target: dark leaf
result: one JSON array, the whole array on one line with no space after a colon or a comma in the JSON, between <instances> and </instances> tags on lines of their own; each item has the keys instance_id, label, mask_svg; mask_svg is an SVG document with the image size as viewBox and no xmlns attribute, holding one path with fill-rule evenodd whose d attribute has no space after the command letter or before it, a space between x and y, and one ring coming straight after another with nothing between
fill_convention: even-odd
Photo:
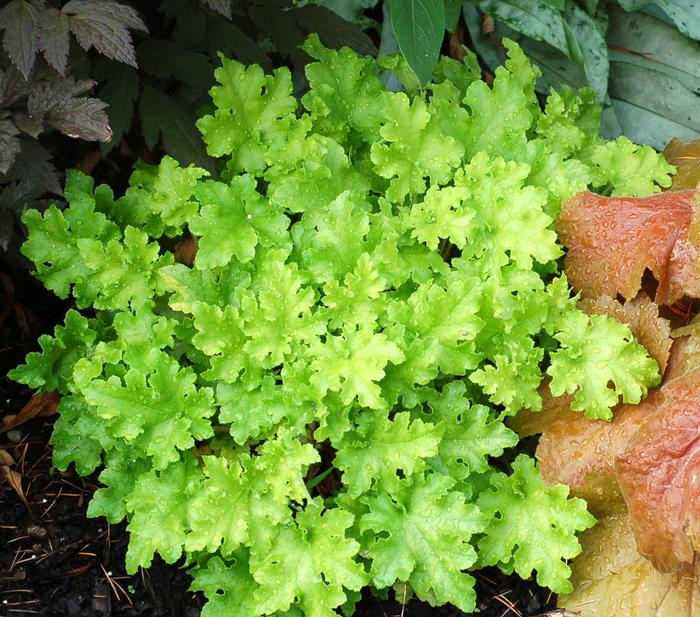
<instances>
[{"instance_id":1,"label":"dark leaf","mask_svg":"<svg viewBox=\"0 0 700 617\"><path fill-rule=\"evenodd\" d=\"M62 75L65 73L69 50L69 31L68 20L65 14L54 8L48 8L41 12L39 20L38 45L44 56L48 64L54 68Z\"/></svg>"},{"instance_id":2,"label":"dark leaf","mask_svg":"<svg viewBox=\"0 0 700 617\"><path fill-rule=\"evenodd\" d=\"M47 122L68 136L89 141L110 141L112 134L109 125L109 119L105 110L107 106L104 102L98 99L89 97L74 98L70 105L54 108L46 118Z\"/></svg>"},{"instance_id":3,"label":"dark leaf","mask_svg":"<svg viewBox=\"0 0 700 617\"><path fill-rule=\"evenodd\" d=\"M94 87L94 82L84 80L76 82L71 76L40 84L34 88L28 99L27 108L30 114L37 117L42 117L45 121L70 137L79 138L89 141L109 141L111 137L108 115L105 111L106 105L103 101L95 98L79 96Z\"/></svg>"},{"instance_id":4,"label":"dark leaf","mask_svg":"<svg viewBox=\"0 0 700 617\"><path fill-rule=\"evenodd\" d=\"M379 3L379 0L319 0L318 4L332 11L344 19L351 22L358 23L364 23L363 13L366 9L373 8ZM448 0L455 5L461 6L461 0Z\"/></svg>"},{"instance_id":5,"label":"dark leaf","mask_svg":"<svg viewBox=\"0 0 700 617\"><path fill-rule=\"evenodd\" d=\"M364 55L377 55L376 47L369 36L357 25L347 21L333 12L321 6L309 5L292 9L285 13L295 21L304 34L304 39L310 33L318 33L325 45L336 49L346 46L352 48L358 53Z\"/></svg>"},{"instance_id":6,"label":"dark leaf","mask_svg":"<svg viewBox=\"0 0 700 617\"><path fill-rule=\"evenodd\" d=\"M136 67L136 58L129 29L139 30L147 32L147 28L134 8L109 0L71 0L60 9L68 18L70 28L81 46L86 50L93 46L100 53L110 58Z\"/></svg>"},{"instance_id":7,"label":"dark leaf","mask_svg":"<svg viewBox=\"0 0 700 617\"><path fill-rule=\"evenodd\" d=\"M389 0L389 7L392 26L402 54L416 74L421 83L427 83L431 78L433 69L438 59L439 53L445 30L445 16L443 0Z\"/></svg>"},{"instance_id":8,"label":"dark leaf","mask_svg":"<svg viewBox=\"0 0 700 617\"><path fill-rule=\"evenodd\" d=\"M43 129L43 118L38 116L32 116L20 113L14 113L12 116L14 122L18 129L36 139Z\"/></svg>"},{"instance_id":9,"label":"dark leaf","mask_svg":"<svg viewBox=\"0 0 700 617\"><path fill-rule=\"evenodd\" d=\"M208 89L214 83L213 74L214 68L208 57L204 54L186 49L179 45L167 40L149 40L140 44L137 48L137 58L141 69L152 76L161 78L172 77L183 83L202 89Z\"/></svg>"},{"instance_id":10,"label":"dark leaf","mask_svg":"<svg viewBox=\"0 0 700 617\"><path fill-rule=\"evenodd\" d=\"M231 0L199 0L204 4L214 11L220 14L229 19L231 18Z\"/></svg>"},{"instance_id":11,"label":"dark leaf","mask_svg":"<svg viewBox=\"0 0 700 617\"><path fill-rule=\"evenodd\" d=\"M272 72L273 64L268 55L259 47L257 43L235 25L218 18L209 18L206 27L207 32L206 38L211 58L220 53L227 57L233 57L246 65L259 64L265 72Z\"/></svg>"},{"instance_id":12,"label":"dark leaf","mask_svg":"<svg viewBox=\"0 0 700 617\"><path fill-rule=\"evenodd\" d=\"M457 26L462 8L462 0L444 0L445 25L447 30L453 33Z\"/></svg>"},{"instance_id":13,"label":"dark leaf","mask_svg":"<svg viewBox=\"0 0 700 617\"><path fill-rule=\"evenodd\" d=\"M0 120L0 173L4 174L9 170L14 160L20 149L20 142L18 138L19 131L13 122L8 119Z\"/></svg>"},{"instance_id":14,"label":"dark leaf","mask_svg":"<svg viewBox=\"0 0 700 617\"><path fill-rule=\"evenodd\" d=\"M37 35L39 16L37 9L29 2L22 0L14 0L0 10L0 30L4 29L3 46L12 61L26 79L28 78L34 63L37 47Z\"/></svg>"},{"instance_id":15,"label":"dark leaf","mask_svg":"<svg viewBox=\"0 0 700 617\"><path fill-rule=\"evenodd\" d=\"M34 139L20 138L21 148L4 179L18 182L25 200L35 199L48 192L57 195L63 194L57 172L51 161L51 153Z\"/></svg>"},{"instance_id":16,"label":"dark leaf","mask_svg":"<svg viewBox=\"0 0 700 617\"><path fill-rule=\"evenodd\" d=\"M213 170L214 166L213 161L208 155L203 141L195 126L196 117L185 105L175 98L150 86L144 85L140 99L140 113L144 137L149 148L153 148L161 135L165 151L184 165L192 163L198 166Z\"/></svg>"},{"instance_id":17,"label":"dark leaf","mask_svg":"<svg viewBox=\"0 0 700 617\"><path fill-rule=\"evenodd\" d=\"M103 155L112 150L121 140L124 133L128 132L132 122L134 105L140 90L140 82L137 72L129 66L119 64L113 66L108 78L99 93L99 98L108 105L109 120L112 131L112 139L107 143L100 144Z\"/></svg>"}]
</instances>

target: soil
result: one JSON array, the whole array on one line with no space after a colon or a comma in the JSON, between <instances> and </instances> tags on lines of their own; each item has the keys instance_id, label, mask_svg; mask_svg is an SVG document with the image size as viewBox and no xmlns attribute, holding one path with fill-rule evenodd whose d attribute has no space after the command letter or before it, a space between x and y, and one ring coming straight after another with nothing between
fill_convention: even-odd
<instances>
[{"instance_id":1,"label":"soil","mask_svg":"<svg viewBox=\"0 0 700 617\"><path fill-rule=\"evenodd\" d=\"M50 617L199 617L205 601L201 594L188 592L190 582L186 572L157 558L152 567L129 577L123 569L128 538L124 525L109 525L102 519L86 519L87 504L99 484L95 475L83 479L73 471L59 472L52 468L50 438L55 415L35 418L11 431L0 432L0 447L14 459L16 490L6 481L0 483L0 617L39 615ZM17 414L32 396L30 391L10 381L6 376L8 370L21 362L25 355L36 348L39 334L53 331L54 325L62 320L67 306L46 293L21 265L0 264L0 426L5 416ZM532 581L504 575L493 568L475 573L478 599L476 615L483 617L525 617L541 614L556 607L556 597ZM356 607L356 617L464 617L466 613L449 606L435 608L414 599L403 606L394 599L382 600L367 593Z\"/></svg>"}]
</instances>

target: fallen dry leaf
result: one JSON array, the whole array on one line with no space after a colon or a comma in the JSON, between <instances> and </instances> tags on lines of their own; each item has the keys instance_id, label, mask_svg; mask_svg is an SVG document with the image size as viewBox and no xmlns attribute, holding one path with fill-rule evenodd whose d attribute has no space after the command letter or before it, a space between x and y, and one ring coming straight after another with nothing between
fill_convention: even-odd
<instances>
[{"instance_id":1,"label":"fallen dry leaf","mask_svg":"<svg viewBox=\"0 0 700 617\"><path fill-rule=\"evenodd\" d=\"M10 467L16 463L12 457L7 451L0 449L0 482L7 482L17 494L25 505L25 506L30 507L23 490L22 483L22 475Z\"/></svg>"},{"instance_id":2,"label":"fallen dry leaf","mask_svg":"<svg viewBox=\"0 0 700 617\"><path fill-rule=\"evenodd\" d=\"M36 417L45 417L55 414L61 397L58 392L50 392L32 396L31 398L14 418L0 426L0 433L9 431L23 424Z\"/></svg>"}]
</instances>

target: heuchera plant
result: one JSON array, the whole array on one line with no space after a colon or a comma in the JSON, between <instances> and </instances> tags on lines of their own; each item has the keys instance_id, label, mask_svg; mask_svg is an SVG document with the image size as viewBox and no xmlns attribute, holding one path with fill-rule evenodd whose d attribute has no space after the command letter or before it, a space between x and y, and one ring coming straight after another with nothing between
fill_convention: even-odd
<instances>
[{"instance_id":1,"label":"heuchera plant","mask_svg":"<svg viewBox=\"0 0 700 617\"><path fill-rule=\"evenodd\" d=\"M226 59L216 73L212 112L197 123L212 155L222 160L218 179L166 157L158 166L137 165L123 197L76 171L67 176L67 209L28 210L24 218L30 233L24 249L45 285L61 297L73 296L77 308L11 376L41 391L59 390L63 396L53 438L55 466L85 474L104 466L88 513L117 523L126 517L131 535L126 570L149 566L156 551L169 563L185 557L198 589L210 599L203 616L289 614L332 615L337 606L350 613L362 587L405 589L434 604L452 603L468 612L476 606L470 570L490 564L526 577L536 570L538 581L558 592L570 591L566 561L580 551L575 533L594 524L581 499L568 499L566 486L545 487L532 457L501 455L519 441L502 419L524 407L541 408L538 387L548 372L553 394L573 393L575 408L604 419L619 400L636 404L659 379L657 366L624 324L580 312L556 261L563 254L552 226L562 200L585 188L645 195L668 183L671 167L650 149L622 139L607 143L598 136L599 111L591 93L552 92L542 112L533 90L538 73L512 42L507 66L499 68L492 88L483 82L474 56L461 63L443 57L426 89L387 92L378 74L384 66L408 74L398 58L361 58L348 49L328 50L313 36L307 41L309 90L300 101L293 97L291 75L284 67L271 75ZM179 246L193 239L198 248L192 266L178 261Z\"/></svg>"}]
</instances>

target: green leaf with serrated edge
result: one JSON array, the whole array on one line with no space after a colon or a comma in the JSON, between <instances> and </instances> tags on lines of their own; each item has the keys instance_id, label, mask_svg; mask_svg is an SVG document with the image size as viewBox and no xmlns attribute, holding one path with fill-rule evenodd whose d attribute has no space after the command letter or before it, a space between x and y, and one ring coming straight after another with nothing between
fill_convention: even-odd
<instances>
[{"instance_id":1,"label":"green leaf with serrated edge","mask_svg":"<svg viewBox=\"0 0 700 617\"><path fill-rule=\"evenodd\" d=\"M369 541L367 552L372 561L370 574L374 585L379 588L385 588L399 581L408 583L419 598L438 604L451 603L465 611L472 611L475 607L474 577L462 572L477 562L477 553L469 542L471 536L484 530L487 522L476 506L465 503L464 495L451 489L456 482L451 478L433 473L415 474L394 484L392 489L361 499L370 511L361 517L359 524L362 531L372 530L376 535L389 534Z\"/></svg>"},{"instance_id":2,"label":"green leaf with serrated edge","mask_svg":"<svg viewBox=\"0 0 700 617\"><path fill-rule=\"evenodd\" d=\"M57 469L64 471L74 462L77 473L84 476L91 474L102 462L102 451L110 441L101 422L81 398L74 396L67 396L63 395L57 409L59 416L54 425L54 429L51 436L52 452L52 463Z\"/></svg>"},{"instance_id":3,"label":"green leaf with serrated edge","mask_svg":"<svg viewBox=\"0 0 700 617\"><path fill-rule=\"evenodd\" d=\"M457 280L444 288L435 284L423 284L405 301L393 301L388 304L387 315L390 323L404 325L408 333L413 333L423 341L435 340L439 346L435 360L441 372L448 374L461 375L468 369L474 368L477 362L473 341L483 324L482 319L478 317L480 288L478 279L474 278L470 280Z\"/></svg>"},{"instance_id":4,"label":"green leaf with serrated edge","mask_svg":"<svg viewBox=\"0 0 700 617\"><path fill-rule=\"evenodd\" d=\"M482 257L495 265L504 265L510 259L523 269L531 269L533 259L541 263L546 263L560 256L561 250L556 241L556 234L551 228L552 219L543 210L546 200L546 190L524 185L530 170L528 166L499 158L491 159L482 152L473 157L469 164L455 174L455 185L463 188L468 194L467 200L474 206L477 231L473 237L473 241L462 253L467 256ZM528 229L528 234L522 234L522 229Z\"/></svg>"},{"instance_id":5,"label":"green leaf with serrated edge","mask_svg":"<svg viewBox=\"0 0 700 617\"><path fill-rule=\"evenodd\" d=\"M667 163L663 156L648 146L639 146L633 143L623 135L616 140L601 145L596 148L591 157L592 161L598 168L607 185L612 187L611 195L616 196L643 196L657 192L663 187L667 188L671 186L671 174L675 173L675 167Z\"/></svg>"},{"instance_id":6,"label":"green leaf with serrated edge","mask_svg":"<svg viewBox=\"0 0 700 617\"><path fill-rule=\"evenodd\" d=\"M235 382L240 374L248 365L248 357L243 348L248 339L242 330L243 323L238 310L233 306L226 306L223 310L218 307L195 301L192 305L192 314L197 332L192 338L192 343L200 350L210 357L210 369L203 374L205 378L215 381Z\"/></svg>"},{"instance_id":7,"label":"green leaf with serrated edge","mask_svg":"<svg viewBox=\"0 0 700 617\"><path fill-rule=\"evenodd\" d=\"M66 316L64 326L56 326L53 337L46 335L42 335L39 340L42 351L29 353L26 358L26 363L10 371L8 377L19 383L24 384L41 392L48 392L56 390L66 395L70 389L73 368L75 364L86 352L87 348L93 344L97 336L97 332L92 328L89 320L73 310L69 310Z\"/></svg>"},{"instance_id":8,"label":"green leaf with serrated edge","mask_svg":"<svg viewBox=\"0 0 700 617\"><path fill-rule=\"evenodd\" d=\"M253 259L258 244L265 247L280 246L288 246L287 234L286 230L289 224L287 217L269 207L267 200L256 190L256 181L251 175L244 175L232 179L230 185L215 181L207 181L198 185L195 194L201 206L198 216L194 218L189 227L193 234L200 237L198 241L199 248L194 265L201 270L219 266L226 266L234 256L240 262L245 263Z\"/></svg>"},{"instance_id":9,"label":"green leaf with serrated edge","mask_svg":"<svg viewBox=\"0 0 700 617\"><path fill-rule=\"evenodd\" d=\"M141 207L148 209L161 218L165 226L167 236L176 236L182 233L182 228L190 222L198 213L199 205L194 198L194 190L199 179L209 174L206 170L198 168L193 165L182 167L171 156L165 156L157 166L140 163L136 167L130 178L130 185L144 190L140 195L142 200Z\"/></svg>"},{"instance_id":10,"label":"green leaf with serrated edge","mask_svg":"<svg viewBox=\"0 0 700 617\"><path fill-rule=\"evenodd\" d=\"M334 391L340 393L343 404L350 404L356 399L360 405L376 409L386 408L386 402L382 400L380 387L377 383L385 374L384 369L388 363L398 364L404 360L404 355L399 348L382 333L375 333L363 325L356 329L348 329L337 335L327 335L325 342L314 341L310 347L313 358L309 366L313 372L310 381L324 393Z\"/></svg>"},{"instance_id":11,"label":"green leaf with serrated edge","mask_svg":"<svg viewBox=\"0 0 700 617\"><path fill-rule=\"evenodd\" d=\"M162 469L180 458L179 451L190 449L197 439L205 439L213 434L209 418L214 413L212 391L207 388L197 389L194 384L196 377L190 368L180 368L178 363L163 354L153 372L147 375L135 369L128 370L122 379L115 375L105 380L96 379L83 388L86 402L97 407L96 413L103 421L110 436L151 457L155 469Z\"/></svg>"},{"instance_id":12,"label":"green leaf with serrated edge","mask_svg":"<svg viewBox=\"0 0 700 617\"><path fill-rule=\"evenodd\" d=\"M539 107L534 91L534 83L539 74L539 70L531 64L519 47L507 38L503 42L507 49L509 57L504 66L500 66L496 69L493 87L489 88L483 81L476 81L469 86L464 101L470 112L471 119L470 128L463 143L466 156L472 156L480 151L509 158L524 149L527 140L526 131L531 127L533 119L539 115Z\"/></svg>"},{"instance_id":13,"label":"green leaf with serrated edge","mask_svg":"<svg viewBox=\"0 0 700 617\"><path fill-rule=\"evenodd\" d=\"M329 329L339 328L346 324L350 326L360 325L364 322L376 321L385 308L385 303L381 292L386 289L387 284L376 268L373 258L367 253L363 253L358 259L355 269L351 272L346 274L341 284L335 280L331 280L323 286L324 295L322 299L323 304L330 309Z\"/></svg>"},{"instance_id":14,"label":"green leaf with serrated edge","mask_svg":"<svg viewBox=\"0 0 700 617\"><path fill-rule=\"evenodd\" d=\"M544 351L535 345L535 341L527 337L518 338L512 337L505 338L500 346L501 352L494 355L491 359L492 363L486 364L469 376L470 381L480 385L492 404L504 406L503 414L512 415L524 408L540 410L542 405L538 389L542 379L540 364L544 356Z\"/></svg>"},{"instance_id":15,"label":"green leaf with serrated edge","mask_svg":"<svg viewBox=\"0 0 700 617\"><path fill-rule=\"evenodd\" d=\"M391 22L395 36L402 53L422 84L430 81L432 71L438 59L439 54L446 27L444 0L389 0L389 7Z\"/></svg>"},{"instance_id":16,"label":"green leaf with serrated edge","mask_svg":"<svg viewBox=\"0 0 700 617\"><path fill-rule=\"evenodd\" d=\"M440 185L448 182L451 178L454 170L459 164L464 153L464 147L451 136L442 131L439 122L430 115L423 99L416 97L412 101L403 93L393 93L388 97L385 115L385 122L379 131L382 139L371 146L371 158L377 174L391 181L385 197L391 201L401 203L407 195L416 195L424 192L426 188L425 178L430 178L431 183Z\"/></svg>"},{"instance_id":17,"label":"green leaf with serrated edge","mask_svg":"<svg viewBox=\"0 0 700 617\"><path fill-rule=\"evenodd\" d=\"M550 389L554 397L566 393L575 395L571 409L584 411L587 417L594 419L612 419L612 408L621 401L637 405L647 393L648 389L660 383L659 367L641 344L634 339L630 327L604 315L588 315L577 309L573 309L562 316L554 336L562 346L550 354L551 362L547 372L552 378Z\"/></svg>"},{"instance_id":18,"label":"green leaf with serrated edge","mask_svg":"<svg viewBox=\"0 0 700 617\"><path fill-rule=\"evenodd\" d=\"M594 525L595 519L586 511L586 502L579 498L567 499L569 488L564 485L545 486L533 459L521 453L512 464L513 473L509 476L499 472L490 476L491 488L480 493L476 504L486 517L487 527L484 534L477 541L480 566L496 565L509 575L513 570L525 579L536 569L538 583L551 589L556 593L571 593L572 587L569 581L570 569L565 561L576 556L581 550L575 534Z\"/></svg>"},{"instance_id":19,"label":"green leaf with serrated edge","mask_svg":"<svg viewBox=\"0 0 700 617\"><path fill-rule=\"evenodd\" d=\"M270 144L287 130L294 121L294 114L297 108L297 101L292 95L291 75L286 66L276 70L272 76L266 76L259 66L246 67L237 61L222 59L222 65L214 73L219 85L209 90L216 108L214 115L205 115L196 123L206 143L209 154L213 156L231 156L232 169L239 172L244 171L255 173L261 172L265 166L264 158Z\"/></svg>"},{"instance_id":20,"label":"green leaf with serrated edge","mask_svg":"<svg viewBox=\"0 0 700 617\"><path fill-rule=\"evenodd\" d=\"M286 263L288 255L285 250L268 251L259 257L253 284L256 291L256 297L249 296L243 299L241 315L245 321L243 332L249 337L243 349L261 366L268 369L281 364L292 349L291 345L296 341L312 341L325 331L325 323L311 314L310 309L314 305L315 295L311 287L304 285L304 280L295 263Z\"/></svg>"},{"instance_id":21,"label":"green leaf with serrated edge","mask_svg":"<svg viewBox=\"0 0 700 617\"><path fill-rule=\"evenodd\" d=\"M296 253L301 264L312 273L319 283L331 282L340 279L353 270L360 255L368 249L366 236L370 228L370 220L368 215L370 208L369 202L354 192L346 191L325 206L325 210L307 218L305 214L301 222L293 226L292 233Z\"/></svg>"},{"instance_id":22,"label":"green leaf with serrated edge","mask_svg":"<svg viewBox=\"0 0 700 617\"><path fill-rule=\"evenodd\" d=\"M331 617L335 615L334 609L346 600L344 589L359 590L367 583L367 577L361 565L354 560L360 546L355 540L346 538L346 530L352 525L352 515L340 509L324 509L321 500L317 498L308 504L305 509L297 513L294 526L282 527L270 550L251 561L251 571L255 580L260 586L255 593L255 601L258 611L263 614L287 610L295 601L307 617Z\"/></svg>"},{"instance_id":23,"label":"green leaf with serrated edge","mask_svg":"<svg viewBox=\"0 0 700 617\"><path fill-rule=\"evenodd\" d=\"M91 270L90 280L95 290L94 307L102 309L123 310L137 306L151 298L155 293L158 279L154 271L161 265L169 265L173 260L171 254L159 256L160 246L155 242L148 242L148 235L130 226L125 229L123 241L111 240L105 244L97 240L82 238L76 241L80 256Z\"/></svg>"},{"instance_id":24,"label":"green leaf with serrated edge","mask_svg":"<svg viewBox=\"0 0 700 617\"><path fill-rule=\"evenodd\" d=\"M506 448L515 446L518 441L517 435L496 418L490 409L482 405L472 404L466 394L466 385L460 381L455 381L444 386L440 393L429 387L421 398L425 398L428 407L415 414L426 422L442 425L444 430L436 456L428 460L428 465L435 470L458 480L464 480L472 473L481 473L487 471L489 467L488 456L499 457Z\"/></svg>"},{"instance_id":25,"label":"green leaf with serrated edge","mask_svg":"<svg viewBox=\"0 0 700 617\"><path fill-rule=\"evenodd\" d=\"M370 182L366 176L355 169L343 147L335 141L322 135L313 134L308 139L304 138L297 145L299 152L294 156L295 160L291 170L285 169L286 165L283 161L273 167L274 171L267 174L270 184L267 191L272 204L288 212L305 212L307 221L314 222L315 216L324 215L328 205L346 191L352 191L359 195L363 195L370 189ZM285 148L285 155L290 156L289 149ZM304 194L304 199L299 199L300 194Z\"/></svg>"},{"instance_id":26,"label":"green leaf with serrated edge","mask_svg":"<svg viewBox=\"0 0 700 617\"><path fill-rule=\"evenodd\" d=\"M337 446L337 454L333 465L343 472L343 481L351 497L356 497L372 488L372 484L380 483L389 488L399 477L395 474L399 469L407 476L425 468L425 459L436 455L444 430L444 426L426 423L419 419L411 420L410 414L406 412L397 413L390 421L384 414L366 411L357 418L357 428L345 436Z\"/></svg>"},{"instance_id":27,"label":"green leaf with serrated edge","mask_svg":"<svg viewBox=\"0 0 700 617\"><path fill-rule=\"evenodd\" d=\"M97 294L92 280L93 270L82 259L78 246L81 240L105 242L121 237L120 229L102 214L96 211L92 179L77 171L68 171L66 179L65 195L71 207L62 212L52 205L42 214L34 209L27 209L22 219L29 231L29 237L22 247L22 253L35 263L37 276L47 288L55 292L60 297L65 299L71 290L80 308L91 305Z\"/></svg>"},{"instance_id":28,"label":"green leaf with serrated edge","mask_svg":"<svg viewBox=\"0 0 700 617\"><path fill-rule=\"evenodd\" d=\"M126 451L112 450L105 456L105 468L101 471L98 479L103 486L97 490L90 501L87 512L87 516L93 518L103 516L112 524L120 523L127 515L128 509L128 500L138 481L152 469L147 459L136 458L134 454L127 449Z\"/></svg>"},{"instance_id":29,"label":"green leaf with serrated edge","mask_svg":"<svg viewBox=\"0 0 700 617\"><path fill-rule=\"evenodd\" d=\"M406 221L408 227L412 229L411 235L428 246L432 250L437 249L441 239L448 239L459 248L463 248L467 242L467 238L473 235L479 227L473 220L476 213L472 210L463 206L462 201L469 195L460 185L441 188L433 187L429 188L422 202L413 205Z\"/></svg>"},{"instance_id":30,"label":"green leaf with serrated edge","mask_svg":"<svg viewBox=\"0 0 700 617\"><path fill-rule=\"evenodd\" d=\"M284 422L300 432L304 426L314 420L314 408L310 403L300 404L286 391L283 385L276 384L271 376L266 375L259 384L257 379L242 379L235 383L218 383L216 390L216 401L220 405L219 422L229 427L230 432L236 443L244 446L249 439L256 441L266 437L277 429L279 424Z\"/></svg>"},{"instance_id":31,"label":"green leaf with serrated edge","mask_svg":"<svg viewBox=\"0 0 700 617\"><path fill-rule=\"evenodd\" d=\"M173 293L168 299L169 306L174 310L189 314L193 313L193 307L196 302L201 302L208 305L217 306L222 309L230 305L234 307L239 306L241 293L249 286L251 277L246 265L231 261L227 266L214 271L189 268L182 264L177 264L161 267L157 273L165 290Z\"/></svg>"},{"instance_id":32,"label":"green leaf with serrated edge","mask_svg":"<svg viewBox=\"0 0 700 617\"><path fill-rule=\"evenodd\" d=\"M162 355L162 349L174 347L174 341L176 321L155 313L153 303L145 303L132 312L120 312L115 314L113 324L117 337L116 342L122 351L121 357L128 367L147 373L155 369Z\"/></svg>"},{"instance_id":33,"label":"green leaf with serrated edge","mask_svg":"<svg viewBox=\"0 0 700 617\"><path fill-rule=\"evenodd\" d=\"M240 549L233 554L230 559L225 562L218 556L213 556L189 571L193 579L190 591L203 591L208 601L202 610L201 617L248 617L257 614L255 599L255 592L258 587L250 573L248 552L244 549Z\"/></svg>"},{"instance_id":34,"label":"green leaf with serrated edge","mask_svg":"<svg viewBox=\"0 0 700 617\"><path fill-rule=\"evenodd\" d=\"M192 493L197 490L202 474L195 456L189 452L185 452L182 456L160 471L151 470L147 473L142 473L136 482L133 489L126 498L126 507L129 513L129 522L127 529L130 534L129 547L126 556L126 572L132 574L140 567L150 567L155 552L159 554L166 563L173 563L181 557L189 526L188 517L188 506Z\"/></svg>"},{"instance_id":35,"label":"green leaf with serrated edge","mask_svg":"<svg viewBox=\"0 0 700 617\"><path fill-rule=\"evenodd\" d=\"M204 479L191 498L189 506L189 519L191 531L185 543L188 550L221 550L224 555L230 554L242 545L250 547L254 555L262 555L269 549L279 526L291 522L292 512L289 506L291 501L300 503L310 498L303 479L309 465L321 460L312 445L300 443L295 434L281 429L278 437L265 442L255 457L243 452L230 462L215 456L204 457Z\"/></svg>"},{"instance_id":36,"label":"green leaf with serrated edge","mask_svg":"<svg viewBox=\"0 0 700 617\"><path fill-rule=\"evenodd\" d=\"M303 48L310 56L319 61L306 64L305 72L312 89L302 98L302 104L310 113L315 130L344 144L349 133L357 133L365 143L371 143L383 118L384 85L376 74L376 62L372 57L358 55L346 47L338 51L329 49L322 45L317 35L313 34L304 42Z\"/></svg>"}]
</instances>

